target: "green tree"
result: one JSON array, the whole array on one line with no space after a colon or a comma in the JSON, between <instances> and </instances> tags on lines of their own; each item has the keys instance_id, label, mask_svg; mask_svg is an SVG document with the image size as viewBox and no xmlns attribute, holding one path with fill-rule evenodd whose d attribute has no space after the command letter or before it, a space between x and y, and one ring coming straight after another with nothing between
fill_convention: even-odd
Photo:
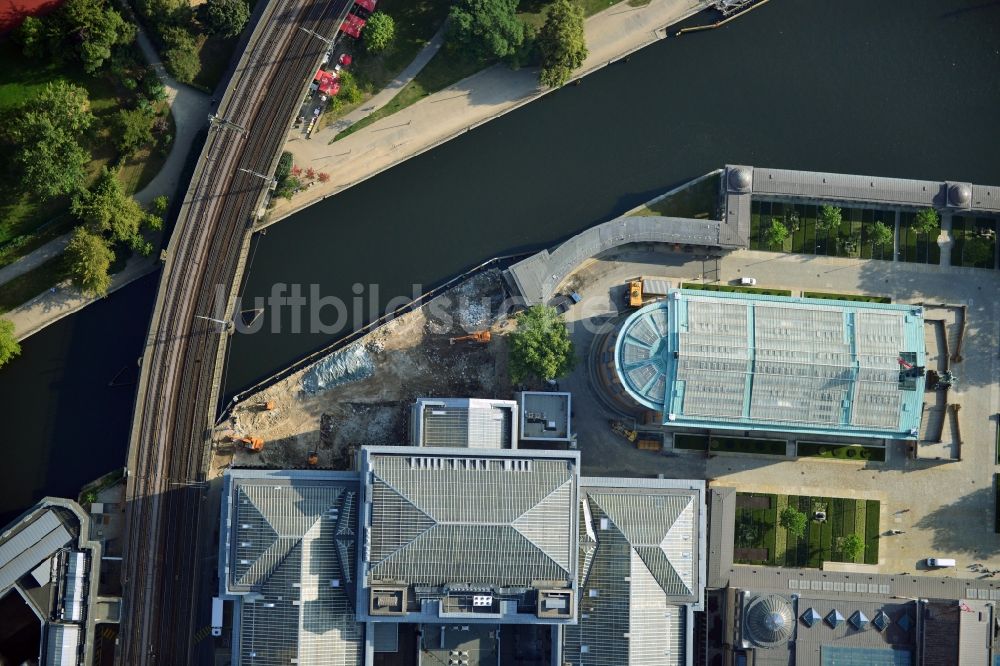
<instances>
[{"instance_id":1,"label":"green tree","mask_svg":"<svg viewBox=\"0 0 1000 666\"><path fill-rule=\"evenodd\" d=\"M166 47L163 56L166 67L173 77L183 83L191 83L200 71L201 65L195 41L189 32L182 27L170 26L162 30L162 38Z\"/></svg>"},{"instance_id":2,"label":"green tree","mask_svg":"<svg viewBox=\"0 0 1000 666\"><path fill-rule=\"evenodd\" d=\"M556 0L548 7L546 19L537 36L537 45L541 55L542 68L540 78L542 84L551 87L561 86L568 80L573 71L582 65L588 53L584 31L584 15L582 7L569 0Z\"/></svg>"},{"instance_id":3,"label":"green tree","mask_svg":"<svg viewBox=\"0 0 1000 666\"><path fill-rule=\"evenodd\" d=\"M789 505L782 510L779 517L779 524L788 531L788 533L797 538L804 536L807 524L807 517L803 512L799 511Z\"/></svg>"},{"instance_id":4,"label":"green tree","mask_svg":"<svg viewBox=\"0 0 1000 666\"><path fill-rule=\"evenodd\" d=\"M109 269L115 255L104 238L84 227L77 227L65 251L72 282L86 293L95 296L105 296L111 281Z\"/></svg>"},{"instance_id":5,"label":"green tree","mask_svg":"<svg viewBox=\"0 0 1000 666\"><path fill-rule=\"evenodd\" d=\"M342 70L339 78L340 88L338 96L349 104L356 104L361 102L363 95L361 90L354 75L350 72Z\"/></svg>"},{"instance_id":6,"label":"green tree","mask_svg":"<svg viewBox=\"0 0 1000 666\"><path fill-rule=\"evenodd\" d=\"M829 205L821 205L816 222L816 229L823 231L828 231L832 229L836 229L840 227L842 220L842 212L840 208Z\"/></svg>"},{"instance_id":7,"label":"green tree","mask_svg":"<svg viewBox=\"0 0 1000 666\"><path fill-rule=\"evenodd\" d=\"M515 383L519 383L532 376L545 380L555 379L570 372L575 365L574 348L564 321L555 308L538 305L530 307L516 316L517 328L508 338L510 376Z\"/></svg>"},{"instance_id":8,"label":"green tree","mask_svg":"<svg viewBox=\"0 0 1000 666\"><path fill-rule=\"evenodd\" d=\"M984 238L979 236L974 236L965 241L962 260L965 265L984 265L987 267L992 267L994 253L993 244Z\"/></svg>"},{"instance_id":9,"label":"green tree","mask_svg":"<svg viewBox=\"0 0 1000 666\"><path fill-rule=\"evenodd\" d=\"M785 241L789 236L789 231L780 218L772 218L770 227L767 228L764 235L764 240L768 247L782 247Z\"/></svg>"},{"instance_id":10,"label":"green tree","mask_svg":"<svg viewBox=\"0 0 1000 666\"><path fill-rule=\"evenodd\" d=\"M367 20L362 32L362 36L366 50L370 53L378 53L384 51L391 43L395 37L395 24L393 18L389 15L380 11L375 11Z\"/></svg>"},{"instance_id":11,"label":"green tree","mask_svg":"<svg viewBox=\"0 0 1000 666\"><path fill-rule=\"evenodd\" d=\"M243 30L250 18L249 6L245 0L208 0L199 7L199 19L210 34L217 34L227 38L236 36Z\"/></svg>"},{"instance_id":12,"label":"green tree","mask_svg":"<svg viewBox=\"0 0 1000 666\"><path fill-rule=\"evenodd\" d=\"M166 214L169 206L169 201L167 195L159 195L152 200L150 207L152 214L161 218Z\"/></svg>"},{"instance_id":13,"label":"green tree","mask_svg":"<svg viewBox=\"0 0 1000 666\"><path fill-rule=\"evenodd\" d=\"M855 532L841 538L839 542L840 549L842 554L847 561L854 561L865 551L865 544L862 538Z\"/></svg>"},{"instance_id":14,"label":"green tree","mask_svg":"<svg viewBox=\"0 0 1000 666\"><path fill-rule=\"evenodd\" d=\"M894 234L894 230L881 222L876 222L872 225L870 239L873 247L882 247L893 244Z\"/></svg>"},{"instance_id":15,"label":"green tree","mask_svg":"<svg viewBox=\"0 0 1000 666\"><path fill-rule=\"evenodd\" d=\"M91 233L104 235L114 242L126 243L133 249L147 256L152 250L152 245L141 236L141 229L160 229L163 220L155 215L145 213L136 200L125 194L116 176L116 171L104 168L98 179L89 191L85 191L74 197L71 206L72 213L87 226Z\"/></svg>"},{"instance_id":16,"label":"green tree","mask_svg":"<svg viewBox=\"0 0 1000 666\"><path fill-rule=\"evenodd\" d=\"M932 208L926 208L921 210L917 213L912 227L917 234L930 234L940 228L940 219L938 213Z\"/></svg>"},{"instance_id":17,"label":"green tree","mask_svg":"<svg viewBox=\"0 0 1000 666\"><path fill-rule=\"evenodd\" d=\"M148 67L142 75L141 84L141 91L144 96L153 102L159 102L164 101L167 97L167 93L164 85L152 67Z\"/></svg>"},{"instance_id":18,"label":"green tree","mask_svg":"<svg viewBox=\"0 0 1000 666\"><path fill-rule=\"evenodd\" d=\"M142 147L153 142L152 128L155 117L152 109L148 107L143 107L132 109L122 109L115 114L112 119L112 134L117 147L124 157L131 157Z\"/></svg>"},{"instance_id":19,"label":"green tree","mask_svg":"<svg viewBox=\"0 0 1000 666\"><path fill-rule=\"evenodd\" d=\"M21 348L15 336L15 331L13 323L9 319L0 318L0 368L21 353Z\"/></svg>"},{"instance_id":20,"label":"green tree","mask_svg":"<svg viewBox=\"0 0 1000 666\"><path fill-rule=\"evenodd\" d=\"M55 13L54 18L62 27L62 31L66 44L72 48L82 63L85 71L92 74L98 71L111 56L113 47L133 42L136 31L135 26L125 21L117 11L107 5L106 0L68 0Z\"/></svg>"},{"instance_id":21,"label":"green tree","mask_svg":"<svg viewBox=\"0 0 1000 666\"><path fill-rule=\"evenodd\" d=\"M46 26L41 19L33 16L27 16L15 32L15 39L22 48L23 55L29 59L42 58L49 43L49 34Z\"/></svg>"},{"instance_id":22,"label":"green tree","mask_svg":"<svg viewBox=\"0 0 1000 666\"><path fill-rule=\"evenodd\" d=\"M19 178L21 190L43 199L70 193L82 186L85 180L85 167L91 159L90 154L78 144L75 134L54 124L48 116L35 112L29 112L15 120L19 133L23 133L27 140L15 147L12 160Z\"/></svg>"},{"instance_id":23,"label":"green tree","mask_svg":"<svg viewBox=\"0 0 1000 666\"><path fill-rule=\"evenodd\" d=\"M525 25L517 15L518 0L460 0L450 9L449 39L477 57L486 59L503 58L514 55L525 40Z\"/></svg>"}]
</instances>

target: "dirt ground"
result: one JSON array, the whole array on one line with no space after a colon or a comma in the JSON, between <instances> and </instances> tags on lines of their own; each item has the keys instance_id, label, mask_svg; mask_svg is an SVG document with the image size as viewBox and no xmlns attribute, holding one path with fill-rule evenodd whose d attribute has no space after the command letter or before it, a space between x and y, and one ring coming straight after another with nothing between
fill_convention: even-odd
<instances>
[{"instance_id":1,"label":"dirt ground","mask_svg":"<svg viewBox=\"0 0 1000 666\"><path fill-rule=\"evenodd\" d=\"M368 378L344 383L312 395L302 389L302 379L313 366L309 366L261 392L246 397L233 411L233 416L218 427L214 436L219 454L234 447L228 441L232 434L264 438L265 446L259 454L235 449L232 465L290 469L306 467L309 452L316 451L320 469L351 469L359 445L403 445L408 443L408 418L411 405L418 397L509 397L512 393L507 371L505 333L513 328L503 309L505 295L499 270L491 270L472 277L419 308L376 329L353 344L364 346L374 363L374 374ZM450 344L450 338L481 330L491 330L492 340L488 345L464 340ZM264 407L269 401L275 404L271 411Z\"/></svg>"}]
</instances>

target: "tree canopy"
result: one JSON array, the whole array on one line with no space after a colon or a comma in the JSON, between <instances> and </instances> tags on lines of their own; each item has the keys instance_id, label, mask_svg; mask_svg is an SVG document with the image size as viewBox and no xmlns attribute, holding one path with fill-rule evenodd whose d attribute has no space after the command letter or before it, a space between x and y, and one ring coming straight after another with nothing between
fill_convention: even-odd
<instances>
[{"instance_id":1,"label":"tree canopy","mask_svg":"<svg viewBox=\"0 0 1000 666\"><path fill-rule=\"evenodd\" d=\"M805 533L808 519L804 513L790 506L783 508L779 517L779 524L787 530L790 535L797 537L802 537Z\"/></svg>"},{"instance_id":2,"label":"tree canopy","mask_svg":"<svg viewBox=\"0 0 1000 666\"><path fill-rule=\"evenodd\" d=\"M377 53L385 50L391 43L395 36L395 24L393 18L384 12L376 11L368 18L363 30L362 37L367 51L371 53Z\"/></svg>"},{"instance_id":3,"label":"tree canopy","mask_svg":"<svg viewBox=\"0 0 1000 666\"><path fill-rule=\"evenodd\" d=\"M851 533L844 537L840 541L840 549L844 557L848 560L856 560L863 552L865 548L865 544L862 538L856 533Z\"/></svg>"},{"instance_id":4,"label":"tree canopy","mask_svg":"<svg viewBox=\"0 0 1000 666\"><path fill-rule=\"evenodd\" d=\"M90 160L90 155L78 142L79 135L94 123L86 89L61 81L47 84L36 96L14 109L7 117L2 132L12 146L12 159L22 190L44 199L73 192L84 183L86 165Z\"/></svg>"},{"instance_id":5,"label":"tree canopy","mask_svg":"<svg viewBox=\"0 0 1000 666\"><path fill-rule=\"evenodd\" d=\"M152 130L155 115L151 107L147 106L133 109L122 109L115 114L112 120L116 145L120 152L127 157L134 155L140 148L154 141Z\"/></svg>"},{"instance_id":6,"label":"tree canopy","mask_svg":"<svg viewBox=\"0 0 1000 666\"><path fill-rule=\"evenodd\" d=\"M250 10L246 0L208 0L199 7L198 15L201 22L211 34L217 34L227 38L236 36L241 32L248 22L250 17Z\"/></svg>"},{"instance_id":7,"label":"tree canopy","mask_svg":"<svg viewBox=\"0 0 1000 666\"><path fill-rule=\"evenodd\" d=\"M966 264L980 265L984 264L988 267L992 267L994 253L993 244L984 238L979 236L974 236L967 239L964 245L962 260Z\"/></svg>"},{"instance_id":8,"label":"tree canopy","mask_svg":"<svg viewBox=\"0 0 1000 666\"><path fill-rule=\"evenodd\" d=\"M72 282L85 293L96 296L105 296L112 280L108 270L116 257L103 238L84 227L77 227L65 250Z\"/></svg>"},{"instance_id":9,"label":"tree canopy","mask_svg":"<svg viewBox=\"0 0 1000 666\"><path fill-rule=\"evenodd\" d=\"M21 348L15 337L14 323L7 319L0 318L0 368L20 354Z\"/></svg>"},{"instance_id":10,"label":"tree canopy","mask_svg":"<svg viewBox=\"0 0 1000 666\"><path fill-rule=\"evenodd\" d=\"M136 30L135 26L124 20L116 10L108 6L106 0L67 0L53 15L56 22L54 29L59 30L65 44L69 44L81 61L85 71L92 74L98 71L111 56L113 47L131 42L135 39Z\"/></svg>"},{"instance_id":11,"label":"tree canopy","mask_svg":"<svg viewBox=\"0 0 1000 666\"><path fill-rule=\"evenodd\" d=\"M766 228L764 240L769 247L779 247L783 246L784 242L789 236L789 230L780 218L772 218L770 227Z\"/></svg>"},{"instance_id":12,"label":"tree canopy","mask_svg":"<svg viewBox=\"0 0 1000 666\"><path fill-rule=\"evenodd\" d=\"M460 0L450 9L449 38L480 58L504 58L514 55L525 41L525 25L517 15L518 0Z\"/></svg>"},{"instance_id":13,"label":"tree canopy","mask_svg":"<svg viewBox=\"0 0 1000 666\"><path fill-rule=\"evenodd\" d=\"M165 66L173 77L183 83L191 83L200 70L201 66L196 44L194 39L185 29L175 26L169 26L162 30L161 35L166 48L163 54Z\"/></svg>"},{"instance_id":14,"label":"tree canopy","mask_svg":"<svg viewBox=\"0 0 1000 666\"><path fill-rule=\"evenodd\" d=\"M894 233L893 229L881 222L875 222L872 226L870 239L874 247L882 247L886 245L892 245L893 241Z\"/></svg>"},{"instance_id":15,"label":"tree canopy","mask_svg":"<svg viewBox=\"0 0 1000 666\"><path fill-rule=\"evenodd\" d=\"M842 219L842 210L838 207L827 205L821 205L816 222L816 228L823 231L828 231L832 229L837 229L841 225Z\"/></svg>"},{"instance_id":16,"label":"tree canopy","mask_svg":"<svg viewBox=\"0 0 1000 666\"><path fill-rule=\"evenodd\" d=\"M539 305L531 307L516 316L517 328L509 337L509 367L512 380L519 383L532 376L542 380L554 379L570 372L575 364L574 348L564 321L554 308Z\"/></svg>"},{"instance_id":17,"label":"tree canopy","mask_svg":"<svg viewBox=\"0 0 1000 666\"><path fill-rule=\"evenodd\" d=\"M582 65L588 53L584 31L584 15L582 7L568 0L556 0L548 8L546 20L537 36L537 44L541 54L542 68L540 79L542 84L551 87L561 86L568 80L573 71Z\"/></svg>"},{"instance_id":18,"label":"tree canopy","mask_svg":"<svg viewBox=\"0 0 1000 666\"><path fill-rule=\"evenodd\" d=\"M152 251L152 246L141 236L141 228L158 229L162 226L162 219L154 215L144 212L138 202L124 193L114 171L104 168L96 183L87 191L82 192L73 199L71 206L71 212L95 234L103 234L113 242L125 243L135 250L147 255Z\"/></svg>"},{"instance_id":19,"label":"tree canopy","mask_svg":"<svg viewBox=\"0 0 1000 666\"><path fill-rule=\"evenodd\" d=\"M940 219L938 213L932 208L926 208L919 211L916 215L912 228L919 234L929 234L939 229L940 225Z\"/></svg>"}]
</instances>

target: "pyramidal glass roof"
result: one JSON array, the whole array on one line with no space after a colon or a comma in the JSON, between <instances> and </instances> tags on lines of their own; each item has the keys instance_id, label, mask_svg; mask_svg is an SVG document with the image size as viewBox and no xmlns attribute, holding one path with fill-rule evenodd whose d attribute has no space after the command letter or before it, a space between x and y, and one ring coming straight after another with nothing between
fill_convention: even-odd
<instances>
[{"instance_id":1,"label":"pyramidal glass roof","mask_svg":"<svg viewBox=\"0 0 1000 666\"><path fill-rule=\"evenodd\" d=\"M825 618L827 622L831 627L835 628L841 625L845 620L844 616L837 610L833 609L828 614Z\"/></svg>"},{"instance_id":2,"label":"pyramidal glass roof","mask_svg":"<svg viewBox=\"0 0 1000 666\"><path fill-rule=\"evenodd\" d=\"M851 615L849 622L857 629L861 630L865 629L869 623L869 619L862 611L858 610Z\"/></svg>"},{"instance_id":3,"label":"pyramidal glass roof","mask_svg":"<svg viewBox=\"0 0 1000 666\"><path fill-rule=\"evenodd\" d=\"M801 619L807 627L812 627L823 618L814 608L810 607L801 615Z\"/></svg>"}]
</instances>

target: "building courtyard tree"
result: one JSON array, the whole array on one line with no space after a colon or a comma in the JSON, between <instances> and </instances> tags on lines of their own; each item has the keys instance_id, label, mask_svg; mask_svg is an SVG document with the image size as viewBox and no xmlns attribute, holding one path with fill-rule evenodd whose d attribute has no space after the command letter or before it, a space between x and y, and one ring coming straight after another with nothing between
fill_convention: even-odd
<instances>
[{"instance_id":1,"label":"building courtyard tree","mask_svg":"<svg viewBox=\"0 0 1000 666\"><path fill-rule=\"evenodd\" d=\"M516 316L517 328L508 338L510 376L515 383L520 383L531 377L543 380L550 380L563 376L572 370L575 364L574 348L564 321L555 308L536 304Z\"/></svg>"},{"instance_id":2,"label":"building courtyard tree","mask_svg":"<svg viewBox=\"0 0 1000 666\"><path fill-rule=\"evenodd\" d=\"M816 227L818 230L825 231L835 230L839 228L842 222L842 210L838 207L827 205L822 205L819 210L816 222Z\"/></svg>"},{"instance_id":3,"label":"building courtyard tree","mask_svg":"<svg viewBox=\"0 0 1000 666\"><path fill-rule=\"evenodd\" d=\"M844 558L848 561L856 560L865 550L865 544L863 539L856 533L852 533L845 536L840 540L839 547Z\"/></svg>"},{"instance_id":4,"label":"building courtyard tree","mask_svg":"<svg viewBox=\"0 0 1000 666\"><path fill-rule=\"evenodd\" d=\"M782 248L785 241L789 236L789 228L778 218L772 218L770 227L767 228L764 239L768 247L775 248Z\"/></svg>"},{"instance_id":5,"label":"building courtyard tree","mask_svg":"<svg viewBox=\"0 0 1000 666\"><path fill-rule=\"evenodd\" d=\"M790 506L786 506L781 512L779 518L779 524L788 531L789 534L798 538L804 536L806 529L808 520L806 514Z\"/></svg>"},{"instance_id":6,"label":"building courtyard tree","mask_svg":"<svg viewBox=\"0 0 1000 666\"><path fill-rule=\"evenodd\" d=\"M876 222L872 225L869 239L874 247L883 248L887 246L892 246L894 237L893 229L881 222Z\"/></svg>"},{"instance_id":7,"label":"building courtyard tree","mask_svg":"<svg viewBox=\"0 0 1000 666\"><path fill-rule=\"evenodd\" d=\"M548 7L546 20L537 36L537 45L541 54L542 68L540 79L542 84L551 87L561 86L568 80L574 70L582 65L588 53L584 31L584 13L582 7L569 0L556 0Z\"/></svg>"},{"instance_id":8,"label":"building courtyard tree","mask_svg":"<svg viewBox=\"0 0 1000 666\"><path fill-rule=\"evenodd\" d=\"M926 208L921 210L916 215L912 227L917 234L930 234L940 229L940 218L937 212L932 208Z\"/></svg>"},{"instance_id":9,"label":"building courtyard tree","mask_svg":"<svg viewBox=\"0 0 1000 666\"><path fill-rule=\"evenodd\" d=\"M974 236L966 240L963 251L962 262L967 265L982 265L986 267L992 267L994 253L993 244L984 238L979 236Z\"/></svg>"}]
</instances>

